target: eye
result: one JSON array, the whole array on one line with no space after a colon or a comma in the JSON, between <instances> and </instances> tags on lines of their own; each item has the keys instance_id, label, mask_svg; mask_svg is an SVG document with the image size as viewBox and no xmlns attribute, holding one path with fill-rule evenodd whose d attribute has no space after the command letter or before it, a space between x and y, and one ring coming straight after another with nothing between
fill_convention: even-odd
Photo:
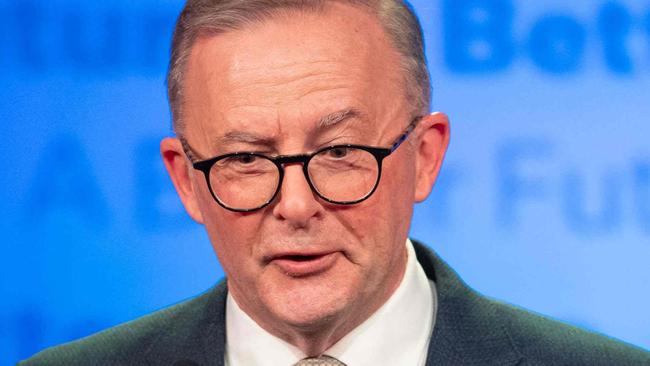
<instances>
[{"instance_id":1,"label":"eye","mask_svg":"<svg viewBox=\"0 0 650 366\"><path fill-rule=\"evenodd\" d=\"M343 158L347 156L349 152L349 148L343 147L337 147L329 150L328 151L328 155L333 158Z\"/></svg>"},{"instance_id":2,"label":"eye","mask_svg":"<svg viewBox=\"0 0 650 366\"><path fill-rule=\"evenodd\" d=\"M220 166L232 168L244 168L255 167L264 160L257 156L250 154L239 154L226 158L219 162Z\"/></svg>"},{"instance_id":3,"label":"eye","mask_svg":"<svg viewBox=\"0 0 650 366\"><path fill-rule=\"evenodd\" d=\"M251 164L255 162L257 159L257 157L253 155L240 155L233 158L233 161L239 163L243 165Z\"/></svg>"}]
</instances>

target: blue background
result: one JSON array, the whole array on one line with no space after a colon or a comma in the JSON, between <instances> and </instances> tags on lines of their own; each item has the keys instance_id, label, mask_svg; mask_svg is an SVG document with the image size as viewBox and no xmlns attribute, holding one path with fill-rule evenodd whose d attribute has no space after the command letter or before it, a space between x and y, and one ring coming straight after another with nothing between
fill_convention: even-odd
<instances>
[{"instance_id":1,"label":"blue background","mask_svg":"<svg viewBox=\"0 0 650 366\"><path fill-rule=\"evenodd\" d=\"M451 115L452 142L441 176L432 196L416 209L411 235L430 244L476 289L492 296L650 349L650 106L650 1L606 1L422 0L413 2L425 29L433 85L433 107ZM202 228L187 218L158 156L158 140L171 134L164 80L172 24L182 5L180 1L0 1L0 6L0 183L0 228L5 236L0 245L0 365L8 365L47 346L77 338L172 304L209 288L223 275Z\"/></svg>"}]
</instances>

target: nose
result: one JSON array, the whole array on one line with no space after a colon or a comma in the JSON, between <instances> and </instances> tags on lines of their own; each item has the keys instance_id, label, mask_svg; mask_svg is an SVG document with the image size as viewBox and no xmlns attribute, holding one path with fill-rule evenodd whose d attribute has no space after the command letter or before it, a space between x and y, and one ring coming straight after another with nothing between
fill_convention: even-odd
<instances>
[{"instance_id":1,"label":"nose","mask_svg":"<svg viewBox=\"0 0 650 366\"><path fill-rule=\"evenodd\" d=\"M284 168L284 176L281 188L275 204L273 208L273 213L275 217L286 222L295 228L304 228L308 227L311 219L317 217L322 207L310 186L303 172L301 164L287 164Z\"/></svg>"}]
</instances>

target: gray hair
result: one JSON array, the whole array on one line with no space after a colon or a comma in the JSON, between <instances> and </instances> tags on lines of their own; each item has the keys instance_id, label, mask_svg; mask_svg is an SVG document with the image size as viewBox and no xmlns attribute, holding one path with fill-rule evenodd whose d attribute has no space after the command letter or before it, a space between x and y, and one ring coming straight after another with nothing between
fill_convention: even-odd
<instances>
[{"instance_id":1,"label":"gray hair","mask_svg":"<svg viewBox=\"0 0 650 366\"><path fill-rule=\"evenodd\" d=\"M187 0L185 5L176 23L171 48L171 56L167 76L168 97L172 116L172 127L177 134L181 134L184 127L182 116L183 94L183 76L194 41L200 36L216 35L242 28L246 25L267 20L286 10L300 10L314 12L323 11L326 3L336 1L366 8L373 12L397 51L401 57L401 67L404 73L406 96L417 114L428 113L430 100L430 80L425 57L423 36L420 24L412 9L403 0Z\"/></svg>"}]
</instances>

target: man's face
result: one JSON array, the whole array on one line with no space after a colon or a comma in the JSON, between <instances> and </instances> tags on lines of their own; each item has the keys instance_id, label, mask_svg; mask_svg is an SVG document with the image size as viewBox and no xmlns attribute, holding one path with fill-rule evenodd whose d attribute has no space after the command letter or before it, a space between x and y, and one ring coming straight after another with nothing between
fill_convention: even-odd
<instances>
[{"instance_id":1,"label":"man's face","mask_svg":"<svg viewBox=\"0 0 650 366\"><path fill-rule=\"evenodd\" d=\"M249 151L275 155L301 154L336 144L357 144L388 147L414 117L405 98L402 72L398 67L399 57L375 19L362 10L335 3L323 14L295 13L245 27L239 31L199 39L193 47L187 69L184 93L185 138L203 158L234 152ZM357 325L385 301L399 284L406 264L405 244L414 201L429 192L418 183L417 149L406 143L384 160L381 180L376 192L367 200L352 206L330 204L317 197L311 190L299 164L287 164L280 193L271 204L257 211L246 213L229 212L214 201L201 172L189 169L187 188L183 189L183 178L174 179L190 215L205 225L215 251L227 275L229 290L240 306L264 328L289 340L293 329L318 331L327 324ZM342 119L321 120L350 110L357 111ZM169 168L173 159L166 157Z\"/></svg>"}]
</instances>

